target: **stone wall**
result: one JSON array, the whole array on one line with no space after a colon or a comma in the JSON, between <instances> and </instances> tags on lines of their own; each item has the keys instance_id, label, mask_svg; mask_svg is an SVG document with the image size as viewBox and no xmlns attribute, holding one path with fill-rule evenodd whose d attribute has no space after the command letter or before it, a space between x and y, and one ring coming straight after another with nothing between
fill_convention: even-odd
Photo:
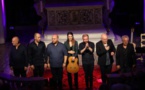
<instances>
[{"instance_id":1,"label":"stone wall","mask_svg":"<svg viewBox=\"0 0 145 90\"><path fill-rule=\"evenodd\" d=\"M60 6L56 7L49 7L45 8L47 9L47 15L48 27L53 27L68 26L68 27L75 26L80 26L80 27L84 26L88 26L92 25L97 26L102 26L103 22L102 15L102 5L95 5L91 6L85 5L87 6L68 6L58 7Z\"/></svg>"}]
</instances>

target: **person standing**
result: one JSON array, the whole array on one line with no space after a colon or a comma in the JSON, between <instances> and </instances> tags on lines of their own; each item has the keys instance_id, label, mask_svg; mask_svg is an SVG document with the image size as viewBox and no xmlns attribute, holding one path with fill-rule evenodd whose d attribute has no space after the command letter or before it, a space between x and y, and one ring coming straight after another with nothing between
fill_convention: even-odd
<instances>
[{"instance_id":1,"label":"person standing","mask_svg":"<svg viewBox=\"0 0 145 90\"><path fill-rule=\"evenodd\" d=\"M46 47L44 42L42 41L41 40L41 35L39 33L35 33L34 36L34 41L31 42L28 46L28 52L29 58L30 66L33 70L34 74L34 77L42 77L44 73L44 68L48 67L47 66L46 51Z\"/></svg>"},{"instance_id":2,"label":"person standing","mask_svg":"<svg viewBox=\"0 0 145 90\"><path fill-rule=\"evenodd\" d=\"M123 35L122 38L122 43L117 46L116 57L116 61L117 69L120 69L122 74L123 73L131 72L136 65L135 51L134 48L133 44L129 43L129 37L127 35Z\"/></svg>"},{"instance_id":3,"label":"person standing","mask_svg":"<svg viewBox=\"0 0 145 90\"><path fill-rule=\"evenodd\" d=\"M54 34L53 36L52 34L52 41L51 43L47 45L47 50L46 48L47 55L49 58L48 64L48 68L52 69L51 70L51 74L52 72L53 79L55 83L55 86L53 87L58 88L61 90L63 89L62 86L63 70L64 67L65 69L67 58L67 51L64 45L63 43L62 45L62 43L58 41L58 37L59 39L58 35Z\"/></svg>"},{"instance_id":4,"label":"person standing","mask_svg":"<svg viewBox=\"0 0 145 90\"><path fill-rule=\"evenodd\" d=\"M114 63L113 56L115 55L115 51L116 51L113 43L111 39L108 39L108 38L107 34L102 34L101 36L101 40L96 43L96 52L98 56L98 65L100 66L101 74L102 82L105 83L106 83L106 78L107 80L106 74L107 74L111 73L112 67L113 61Z\"/></svg>"},{"instance_id":5,"label":"person standing","mask_svg":"<svg viewBox=\"0 0 145 90\"><path fill-rule=\"evenodd\" d=\"M26 47L19 42L19 38L16 36L12 38L12 45L13 45L10 51L9 60L10 69L13 70L14 74L14 76L19 77L26 77L26 71L28 66L27 51Z\"/></svg>"},{"instance_id":6,"label":"person standing","mask_svg":"<svg viewBox=\"0 0 145 90\"><path fill-rule=\"evenodd\" d=\"M93 89L93 77L94 63L94 43L90 41L89 40L89 35L87 34L85 34L82 36L83 42L82 41L79 45L79 49L82 56L82 61L83 67L85 74L86 89Z\"/></svg>"},{"instance_id":7,"label":"person standing","mask_svg":"<svg viewBox=\"0 0 145 90\"><path fill-rule=\"evenodd\" d=\"M64 44L67 50L68 56L67 61L67 65L65 66L67 66L69 62L68 63L68 59L71 55L72 56L72 60L77 60L74 58L78 58L78 42L75 40L72 32L68 32L67 35L67 39ZM68 72L67 71L68 81L70 89L70 90L74 89L72 87L72 74ZM76 73L74 73L74 77L75 85L76 89L78 89L78 72ZM78 65L78 60L77 63Z\"/></svg>"}]
</instances>

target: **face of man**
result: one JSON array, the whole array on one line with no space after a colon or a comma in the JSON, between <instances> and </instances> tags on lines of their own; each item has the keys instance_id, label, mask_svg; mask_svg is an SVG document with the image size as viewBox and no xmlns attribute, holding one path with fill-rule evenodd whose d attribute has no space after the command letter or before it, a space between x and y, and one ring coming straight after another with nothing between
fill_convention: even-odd
<instances>
[{"instance_id":1,"label":"face of man","mask_svg":"<svg viewBox=\"0 0 145 90\"><path fill-rule=\"evenodd\" d=\"M17 46L19 42L19 39L15 37L13 38L12 39L12 44L13 46Z\"/></svg>"},{"instance_id":2,"label":"face of man","mask_svg":"<svg viewBox=\"0 0 145 90\"><path fill-rule=\"evenodd\" d=\"M52 43L56 44L58 41L58 35L53 35L52 38Z\"/></svg>"},{"instance_id":3,"label":"face of man","mask_svg":"<svg viewBox=\"0 0 145 90\"><path fill-rule=\"evenodd\" d=\"M35 36L35 38L34 38L36 42L40 42L41 39L41 35L37 33Z\"/></svg>"},{"instance_id":4,"label":"face of man","mask_svg":"<svg viewBox=\"0 0 145 90\"><path fill-rule=\"evenodd\" d=\"M87 43L89 41L89 37L88 36L84 36L83 38L83 42Z\"/></svg>"},{"instance_id":5,"label":"face of man","mask_svg":"<svg viewBox=\"0 0 145 90\"><path fill-rule=\"evenodd\" d=\"M123 38L122 41L124 46L128 46L127 45L129 41L129 39L127 38Z\"/></svg>"},{"instance_id":6,"label":"face of man","mask_svg":"<svg viewBox=\"0 0 145 90\"><path fill-rule=\"evenodd\" d=\"M108 36L105 34L104 33L101 37L102 42L105 44L106 44L108 40Z\"/></svg>"}]
</instances>

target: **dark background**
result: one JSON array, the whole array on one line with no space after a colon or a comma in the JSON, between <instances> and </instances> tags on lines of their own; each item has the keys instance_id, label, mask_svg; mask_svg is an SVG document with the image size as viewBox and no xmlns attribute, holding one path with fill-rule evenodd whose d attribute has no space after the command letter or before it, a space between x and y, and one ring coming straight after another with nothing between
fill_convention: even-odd
<instances>
[{"instance_id":1,"label":"dark background","mask_svg":"<svg viewBox=\"0 0 145 90\"><path fill-rule=\"evenodd\" d=\"M128 33L130 32L130 28L133 27L135 28L135 35L138 36L143 32L143 0L113 0L115 1L115 5L112 12L110 13L109 17L110 17L112 21L111 26L113 29L114 33L122 35L124 32ZM37 24L41 18L41 17L37 15L35 10L33 6L34 2L39 1L37 0L5 0L6 12L7 32L9 32L11 31L9 30L14 28L10 26L28 26L37 25ZM102 0L45 0L43 1L50 4L67 3L85 3L89 2L104 1ZM120 33L121 31L122 33L122 34Z\"/></svg>"}]
</instances>

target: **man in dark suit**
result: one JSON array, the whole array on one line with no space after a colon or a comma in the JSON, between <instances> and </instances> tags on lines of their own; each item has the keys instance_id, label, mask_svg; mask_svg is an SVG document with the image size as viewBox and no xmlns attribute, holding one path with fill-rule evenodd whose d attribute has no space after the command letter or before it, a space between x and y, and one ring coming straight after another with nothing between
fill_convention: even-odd
<instances>
[{"instance_id":1,"label":"man in dark suit","mask_svg":"<svg viewBox=\"0 0 145 90\"><path fill-rule=\"evenodd\" d=\"M131 72L133 68L134 68L136 63L135 54L134 48L133 44L129 43L129 37L127 35L123 35L125 36L122 36L122 43L117 46L116 57L116 61L117 69L120 69L122 73Z\"/></svg>"},{"instance_id":2,"label":"man in dark suit","mask_svg":"<svg viewBox=\"0 0 145 90\"><path fill-rule=\"evenodd\" d=\"M106 83L106 74L112 73L111 72L112 68L112 64L114 60L113 61L113 57L115 53L115 48L113 43L112 40L108 39L108 36L106 34L102 34L101 36L101 40L100 41L96 43L96 52L98 56L98 65L100 66L101 74L102 79L103 83Z\"/></svg>"}]
</instances>

